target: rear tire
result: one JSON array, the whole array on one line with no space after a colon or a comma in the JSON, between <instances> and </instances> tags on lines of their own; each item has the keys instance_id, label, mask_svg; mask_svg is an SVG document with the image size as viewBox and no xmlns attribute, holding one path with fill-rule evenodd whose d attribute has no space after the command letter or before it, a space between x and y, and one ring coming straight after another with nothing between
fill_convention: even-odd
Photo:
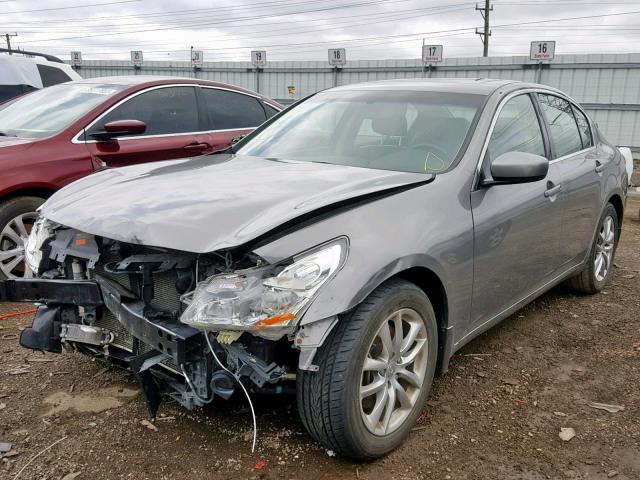
<instances>
[{"instance_id":1,"label":"rear tire","mask_svg":"<svg viewBox=\"0 0 640 480\"><path fill-rule=\"evenodd\" d=\"M612 204L608 204L602 214L598 224L598 229L589 254L587 258L587 264L582 272L567 280L567 285L574 290L581 293L592 294L600 292L606 285L611 275L614 265L615 254L619 238L619 222L617 212L615 208Z\"/></svg>"},{"instance_id":2,"label":"rear tire","mask_svg":"<svg viewBox=\"0 0 640 480\"><path fill-rule=\"evenodd\" d=\"M297 402L302 421L309 435L329 449L353 459L370 460L383 456L397 447L406 438L423 408L433 380L437 357L437 323L431 303L423 291L408 281L392 279L379 287L351 313L341 319L317 353L314 362L320 367L318 372L299 371L297 381Z\"/></svg>"},{"instance_id":3,"label":"rear tire","mask_svg":"<svg viewBox=\"0 0 640 480\"><path fill-rule=\"evenodd\" d=\"M24 243L37 216L36 210L44 203L45 199L31 196L22 196L9 199L0 203L0 279L24 277L27 271L24 266L23 255Z\"/></svg>"}]
</instances>

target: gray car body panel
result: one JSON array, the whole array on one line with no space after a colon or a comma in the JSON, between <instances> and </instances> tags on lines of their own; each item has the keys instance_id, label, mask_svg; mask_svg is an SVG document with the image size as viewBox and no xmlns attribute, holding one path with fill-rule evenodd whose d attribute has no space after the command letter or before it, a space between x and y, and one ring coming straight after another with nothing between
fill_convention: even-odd
<instances>
[{"instance_id":1,"label":"gray car body panel","mask_svg":"<svg viewBox=\"0 0 640 480\"><path fill-rule=\"evenodd\" d=\"M294 161L288 162L223 154L176 161L167 161L102 171L73 183L53 195L42 208L42 215L53 221L88 233L131 243L168 248L195 253L205 253L239 246L268 232L286 222L332 204L369 194L429 180L433 176L427 175Z\"/></svg>"},{"instance_id":2,"label":"gray car body panel","mask_svg":"<svg viewBox=\"0 0 640 480\"><path fill-rule=\"evenodd\" d=\"M456 167L423 185L426 175L296 162L279 162L258 158L221 156L137 166L93 175L58 192L44 205L42 215L56 222L113 239L200 253L242 245L262 236L263 240L254 251L269 262L281 261L333 238L347 236L351 245L345 265L318 293L300 321L304 325L334 317L356 306L385 280L412 267L426 269L438 276L446 293L444 326L451 336L445 340L451 352L583 266L603 208L612 195L619 195L624 204L627 186L623 155L600 137L592 123L595 146L569 157L584 168L584 177L572 186L572 171L566 158L551 160L552 177L528 184L482 187L477 183L483 154L500 103L514 95L540 91L568 97L549 87L504 81L472 81L424 82L415 80L380 82L339 88L396 89L423 89L487 94L487 99L467 147ZM273 238L263 237L281 224L340 201L403 185L415 187L331 213ZM558 196L547 199L544 194L550 181L567 184ZM570 236L581 235L572 254L562 246ZM599 174L591 173L597 160L606 166ZM553 209L554 221L545 221L546 208ZM528 214L530 208L539 210L537 215ZM330 329L336 322L324 322Z\"/></svg>"}]
</instances>

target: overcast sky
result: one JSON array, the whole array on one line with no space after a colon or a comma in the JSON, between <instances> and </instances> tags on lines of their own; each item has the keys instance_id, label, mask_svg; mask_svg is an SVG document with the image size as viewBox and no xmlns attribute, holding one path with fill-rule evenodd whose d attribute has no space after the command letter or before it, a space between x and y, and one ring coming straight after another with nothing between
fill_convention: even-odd
<instances>
[{"instance_id":1,"label":"overcast sky","mask_svg":"<svg viewBox=\"0 0 640 480\"><path fill-rule=\"evenodd\" d=\"M12 47L47 52L68 60L70 50L81 50L84 59L129 59L129 50L143 50L145 60L189 60L189 47L204 51L204 61L248 61L252 49L265 49L269 60L327 60L327 48L345 47L348 60L366 59L419 58L423 38L430 44L443 44L445 57L482 56L481 40L472 30L483 25L482 16L474 8L476 3L462 0L187 0L28 0L0 0L0 33L19 33L11 39ZM557 40L556 54L640 52L640 0L599 1L595 0L494 0L491 21L490 55L528 55L530 40ZM550 22L573 17L591 17Z\"/></svg>"}]
</instances>

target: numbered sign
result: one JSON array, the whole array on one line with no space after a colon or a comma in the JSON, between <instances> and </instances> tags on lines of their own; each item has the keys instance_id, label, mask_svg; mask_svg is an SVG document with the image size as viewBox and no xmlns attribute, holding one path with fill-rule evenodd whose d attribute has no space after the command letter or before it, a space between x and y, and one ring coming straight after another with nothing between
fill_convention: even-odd
<instances>
[{"instance_id":1,"label":"numbered sign","mask_svg":"<svg viewBox=\"0 0 640 480\"><path fill-rule=\"evenodd\" d=\"M554 59L555 49L555 41L535 41L531 42L530 53L530 59L540 61L550 61Z\"/></svg>"},{"instance_id":2,"label":"numbered sign","mask_svg":"<svg viewBox=\"0 0 640 480\"><path fill-rule=\"evenodd\" d=\"M328 60L330 65L344 65L346 62L346 52L344 48L337 49L328 49Z\"/></svg>"},{"instance_id":3,"label":"numbered sign","mask_svg":"<svg viewBox=\"0 0 640 480\"><path fill-rule=\"evenodd\" d=\"M437 63L442 61L443 51L443 45L423 45L422 50L422 61L426 64Z\"/></svg>"},{"instance_id":4,"label":"numbered sign","mask_svg":"<svg viewBox=\"0 0 640 480\"><path fill-rule=\"evenodd\" d=\"M266 65L266 51L251 51L251 61L253 65L257 67L261 67Z\"/></svg>"},{"instance_id":5,"label":"numbered sign","mask_svg":"<svg viewBox=\"0 0 640 480\"><path fill-rule=\"evenodd\" d=\"M191 52L191 63L193 67L201 67L203 64L203 51L199 51L193 50Z\"/></svg>"},{"instance_id":6,"label":"numbered sign","mask_svg":"<svg viewBox=\"0 0 640 480\"><path fill-rule=\"evenodd\" d=\"M135 66L141 66L143 63L143 52L141 51L131 51L131 63Z\"/></svg>"},{"instance_id":7,"label":"numbered sign","mask_svg":"<svg viewBox=\"0 0 640 480\"><path fill-rule=\"evenodd\" d=\"M74 66L81 66L82 64L82 55L80 51L72 51L71 54L71 64Z\"/></svg>"}]
</instances>

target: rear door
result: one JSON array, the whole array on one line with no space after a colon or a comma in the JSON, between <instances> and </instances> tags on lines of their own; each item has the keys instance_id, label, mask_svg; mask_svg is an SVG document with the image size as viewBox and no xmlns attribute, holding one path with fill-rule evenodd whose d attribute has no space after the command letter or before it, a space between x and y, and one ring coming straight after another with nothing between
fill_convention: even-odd
<instances>
[{"instance_id":1,"label":"rear door","mask_svg":"<svg viewBox=\"0 0 640 480\"><path fill-rule=\"evenodd\" d=\"M187 85L174 85L151 88L128 98L100 117L84 131L87 145L93 157L107 166L115 167L147 162L187 157L201 154L210 151L210 144L199 141L196 135L202 128L197 102L196 87ZM122 137L113 140L101 141L91 140L91 133L103 131L106 123L116 120L140 120L146 124L146 131L139 135Z\"/></svg>"},{"instance_id":2,"label":"rear door","mask_svg":"<svg viewBox=\"0 0 640 480\"><path fill-rule=\"evenodd\" d=\"M477 187L471 195L474 230L474 271L471 327L467 334L479 328L534 292L552 278L558 269L558 246L560 238L562 211L560 196L562 178L558 166L550 163L547 178L535 182ZM549 158L549 149L546 134L530 94L520 94L506 101L498 115L487 148L483 168L500 155L509 152L523 152L535 154Z\"/></svg>"},{"instance_id":3,"label":"rear door","mask_svg":"<svg viewBox=\"0 0 640 480\"><path fill-rule=\"evenodd\" d=\"M600 214L602 203L600 196L602 177L601 167L607 160L601 158L594 145L590 124L584 113L564 97L540 92L537 96L543 116L548 126L553 154L553 163L557 163L562 172L564 205L560 251L562 255L562 262L567 268L582 262L590 246L595 226Z\"/></svg>"},{"instance_id":4,"label":"rear door","mask_svg":"<svg viewBox=\"0 0 640 480\"><path fill-rule=\"evenodd\" d=\"M213 87L202 86L200 90L203 113L207 123L206 133L198 135L199 141L206 142L211 145L211 151L223 150L229 146L235 138L248 134L273 114L263 104L259 98L236 91Z\"/></svg>"}]
</instances>

